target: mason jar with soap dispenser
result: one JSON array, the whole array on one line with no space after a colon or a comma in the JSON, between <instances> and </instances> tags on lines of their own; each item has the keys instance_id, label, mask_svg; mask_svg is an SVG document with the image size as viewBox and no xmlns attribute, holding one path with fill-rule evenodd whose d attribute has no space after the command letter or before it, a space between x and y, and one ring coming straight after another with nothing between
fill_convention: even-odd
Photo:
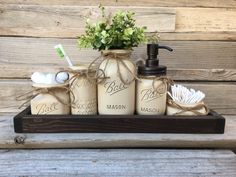
<instances>
[{"instance_id":1,"label":"mason jar with soap dispenser","mask_svg":"<svg viewBox=\"0 0 236 177\"><path fill-rule=\"evenodd\" d=\"M170 51L174 50L167 46L161 46L158 44L147 44L147 53L148 57L145 64L139 65L138 68L138 72L137 70L139 80L136 83L136 113L140 115L164 115L166 110L167 88L167 81L166 77L167 67L162 65L159 65L159 61L158 57L159 49L165 49Z\"/></svg>"}]
</instances>

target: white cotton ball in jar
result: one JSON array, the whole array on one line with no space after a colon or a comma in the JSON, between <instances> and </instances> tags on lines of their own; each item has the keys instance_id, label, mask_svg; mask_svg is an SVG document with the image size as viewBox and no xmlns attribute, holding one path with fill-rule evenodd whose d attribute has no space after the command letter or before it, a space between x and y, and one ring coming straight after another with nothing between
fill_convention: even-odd
<instances>
[{"instance_id":1,"label":"white cotton ball in jar","mask_svg":"<svg viewBox=\"0 0 236 177\"><path fill-rule=\"evenodd\" d=\"M40 84L45 83L46 77L45 79L45 74L40 72L34 72L31 76L31 80L35 83Z\"/></svg>"},{"instance_id":2,"label":"white cotton ball in jar","mask_svg":"<svg viewBox=\"0 0 236 177\"><path fill-rule=\"evenodd\" d=\"M47 76L46 77L45 84L57 84L56 80L55 79L55 74L49 73L45 75Z\"/></svg>"},{"instance_id":3,"label":"white cotton ball in jar","mask_svg":"<svg viewBox=\"0 0 236 177\"><path fill-rule=\"evenodd\" d=\"M63 84L61 83L65 83L65 80L66 82L69 78L69 74L66 72L59 72L56 76L56 82Z\"/></svg>"}]
</instances>

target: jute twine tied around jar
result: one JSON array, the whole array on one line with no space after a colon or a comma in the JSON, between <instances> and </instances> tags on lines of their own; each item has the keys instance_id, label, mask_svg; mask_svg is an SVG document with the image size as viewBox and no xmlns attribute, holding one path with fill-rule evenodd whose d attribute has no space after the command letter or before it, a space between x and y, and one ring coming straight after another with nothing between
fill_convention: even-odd
<instances>
[{"instance_id":1,"label":"jute twine tied around jar","mask_svg":"<svg viewBox=\"0 0 236 177\"><path fill-rule=\"evenodd\" d=\"M152 84L153 90L157 92L158 94L162 94L166 93L166 90L169 90L169 87L174 84L174 81L170 78L166 76L152 77L144 76L140 76L141 77L139 78L148 79L152 80ZM157 86L155 86L155 82L158 82L156 81L161 81L162 83L161 85ZM163 85L164 85L164 89L163 87L162 91L158 89Z\"/></svg>"},{"instance_id":2,"label":"jute twine tied around jar","mask_svg":"<svg viewBox=\"0 0 236 177\"><path fill-rule=\"evenodd\" d=\"M76 108L77 106L75 100L76 102L76 98L73 91L72 90L72 86L73 88L76 83L77 79L81 78L82 77L86 78L90 83L94 83L95 85L96 81L96 74L94 70L95 69L89 68L91 69L75 70L70 69L61 71L60 70L57 74L56 72L56 77L60 72L64 72L71 73L72 75L72 77L68 80L69 84L69 89L68 89L73 98L71 101L71 107Z\"/></svg>"},{"instance_id":3,"label":"jute twine tied around jar","mask_svg":"<svg viewBox=\"0 0 236 177\"><path fill-rule=\"evenodd\" d=\"M124 61L125 60L129 60L131 64L132 64L134 68L136 67L134 63L130 60L131 51L129 50L118 50L121 52L112 51L108 51L104 52L102 51L101 55L93 60L90 64L89 67L90 69L99 59L103 58L103 59L98 65L96 72L97 73L96 76L99 84L100 83L104 82L106 79L110 78L105 76L105 72L107 68L107 66L110 60L116 60L118 76L122 83L126 85L128 85L132 83L135 79L138 80L138 78L130 69ZM120 67L122 66L132 75L132 79L130 80L125 80L125 79L122 75ZM105 63L106 61L104 69L99 69L101 65L104 61Z\"/></svg>"},{"instance_id":4,"label":"jute twine tied around jar","mask_svg":"<svg viewBox=\"0 0 236 177\"><path fill-rule=\"evenodd\" d=\"M70 74L74 75L68 80L69 84L69 89L71 92L71 88L74 84L76 80L80 77L86 77L86 80L87 78L89 82L95 82L96 76L95 71L91 70L92 69L80 70L74 70L70 69L68 70L58 71L60 72L56 73L56 78L58 74L62 72L72 73Z\"/></svg>"},{"instance_id":5,"label":"jute twine tied around jar","mask_svg":"<svg viewBox=\"0 0 236 177\"><path fill-rule=\"evenodd\" d=\"M191 112L195 114L196 115L207 115L209 113L209 109L208 108L204 103L199 103L195 105L197 106L189 107L181 105L180 105L174 101L170 98L168 98L167 101L167 106L171 106L170 107L179 109L180 111L175 113L174 115L182 114L183 113L187 112ZM205 109L205 113L199 112L199 110L202 110L200 109Z\"/></svg>"},{"instance_id":6,"label":"jute twine tied around jar","mask_svg":"<svg viewBox=\"0 0 236 177\"><path fill-rule=\"evenodd\" d=\"M170 78L166 76L162 76L154 78L152 83L153 89L159 93L160 94L164 94L166 89L167 90L168 90L170 86L170 85L174 84L174 81ZM164 91L162 92L157 89L160 87L156 87L155 84L156 81L162 81L164 83L165 87L166 88L162 90Z\"/></svg>"},{"instance_id":7,"label":"jute twine tied around jar","mask_svg":"<svg viewBox=\"0 0 236 177\"><path fill-rule=\"evenodd\" d=\"M19 101L26 101L22 103L19 107L19 109L25 106L27 106L27 105L32 99L41 94L47 94L51 95L56 98L56 100L62 104L67 106L71 106L70 103L69 101L69 103L65 102L52 91L55 91L55 89L61 89L65 91L67 92L65 93L69 93L70 91L70 89L66 86L62 85L64 86L59 86L47 87L43 88L45 87L38 88L40 87L34 87L33 85L33 89L30 91L22 94L16 97L16 100Z\"/></svg>"}]
</instances>

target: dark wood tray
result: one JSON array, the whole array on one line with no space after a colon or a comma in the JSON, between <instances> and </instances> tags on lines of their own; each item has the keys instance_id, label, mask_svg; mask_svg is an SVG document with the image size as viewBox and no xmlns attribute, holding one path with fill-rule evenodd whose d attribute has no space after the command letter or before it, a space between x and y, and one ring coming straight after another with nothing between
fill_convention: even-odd
<instances>
[{"instance_id":1,"label":"dark wood tray","mask_svg":"<svg viewBox=\"0 0 236 177\"><path fill-rule=\"evenodd\" d=\"M211 133L220 134L224 133L225 121L224 117L213 111L212 111L206 116L153 116L131 115L31 115L30 106L14 117L14 128L16 133L188 133L203 134L207 134Z\"/></svg>"}]
</instances>

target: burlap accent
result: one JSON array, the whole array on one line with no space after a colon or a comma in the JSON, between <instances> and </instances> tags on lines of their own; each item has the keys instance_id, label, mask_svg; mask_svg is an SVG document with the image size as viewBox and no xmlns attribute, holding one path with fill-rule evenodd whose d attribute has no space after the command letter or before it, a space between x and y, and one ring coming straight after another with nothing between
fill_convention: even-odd
<instances>
[{"instance_id":1,"label":"burlap accent","mask_svg":"<svg viewBox=\"0 0 236 177\"><path fill-rule=\"evenodd\" d=\"M168 106L172 108L175 108L175 113L171 114L174 115L183 115L187 112L191 112L195 115L207 115L209 113L209 109L208 108L203 102L199 103L194 106L190 105L188 106L184 106L177 103L171 99L168 99L167 102L167 109L168 107ZM203 110L203 112L199 112L202 110Z\"/></svg>"}]
</instances>

